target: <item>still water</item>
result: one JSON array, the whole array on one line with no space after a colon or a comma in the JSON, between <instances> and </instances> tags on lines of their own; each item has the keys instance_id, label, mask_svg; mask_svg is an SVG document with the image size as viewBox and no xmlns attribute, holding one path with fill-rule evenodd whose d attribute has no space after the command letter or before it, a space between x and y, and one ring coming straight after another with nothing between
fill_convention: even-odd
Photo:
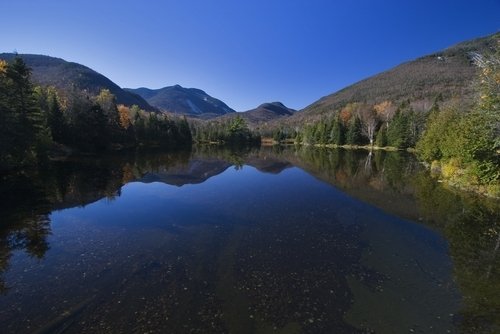
<instances>
[{"instance_id":1,"label":"still water","mask_svg":"<svg viewBox=\"0 0 500 334\"><path fill-rule=\"evenodd\" d=\"M190 152L133 154L101 158L92 157L53 163L50 168L2 176L0 187L0 333L488 333L498 332L500 323L500 202L453 191L431 177L412 156L400 153L330 150L263 148L259 150L230 151L211 148L197 148Z\"/></svg>"}]
</instances>

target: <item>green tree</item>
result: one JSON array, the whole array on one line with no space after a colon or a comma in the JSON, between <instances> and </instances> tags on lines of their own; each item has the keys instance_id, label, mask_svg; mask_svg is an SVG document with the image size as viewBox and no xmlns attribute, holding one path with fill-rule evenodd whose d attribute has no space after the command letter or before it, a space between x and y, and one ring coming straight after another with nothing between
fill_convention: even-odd
<instances>
[{"instance_id":1,"label":"green tree","mask_svg":"<svg viewBox=\"0 0 500 334\"><path fill-rule=\"evenodd\" d=\"M444 142L452 143L456 134L458 137L458 133L450 128L450 126L459 123L460 115L455 109L449 108L443 110L433 112L429 115L426 126L426 129L423 135L417 143L416 148L420 157L425 161L429 162L443 158L444 155L450 156L449 149L446 153L446 145L443 145Z\"/></svg>"},{"instance_id":2,"label":"green tree","mask_svg":"<svg viewBox=\"0 0 500 334\"><path fill-rule=\"evenodd\" d=\"M427 129L417 145L419 156L426 161L440 160L452 169L447 172L448 177L459 178L465 175L468 183L491 184L497 184L500 180L500 71L500 50L495 54L484 57L476 54L475 61L480 70L479 83L480 97L474 110L464 113L459 113L451 109L432 112L427 122Z\"/></svg>"},{"instance_id":3,"label":"green tree","mask_svg":"<svg viewBox=\"0 0 500 334\"><path fill-rule=\"evenodd\" d=\"M358 145L362 143L362 137L361 122L359 118L357 117L353 117L350 121L348 127L346 135L346 144L353 145Z\"/></svg>"},{"instance_id":4,"label":"green tree","mask_svg":"<svg viewBox=\"0 0 500 334\"><path fill-rule=\"evenodd\" d=\"M339 117L334 117L331 123L331 128L329 138L331 144L339 145L343 145L345 142L345 131L344 126L341 121Z\"/></svg>"},{"instance_id":5,"label":"green tree","mask_svg":"<svg viewBox=\"0 0 500 334\"><path fill-rule=\"evenodd\" d=\"M191 145L193 139L189 124L186 118L184 117L179 121L178 125L179 133L179 143L182 145Z\"/></svg>"},{"instance_id":6,"label":"green tree","mask_svg":"<svg viewBox=\"0 0 500 334\"><path fill-rule=\"evenodd\" d=\"M385 126L382 126L377 133L376 140L376 145L379 147L383 147L387 146L387 131Z\"/></svg>"},{"instance_id":7,"label":"green tree","mask_svg":"<svg viewBox=\"0 0 500 334\"><path fill-rule=\"evenodd\" d=\"M11 63L0 62L0 160L0 164L6 167L36 161L37 155L41 154L38 143L45 135L43 117L37 102L32 83L30 82L31 71L20 57L16 57Z\"/></svg>"},{"instance_id":8,"label":"green tree","mask_svg":"<svg viewBox=\"0 0 500 334\"><path fill-rule=\"evenodd\" d=\"M110 142L109 139L110 134L107 125L107 118L105 113L99 104L94 104L85 112L80 112L77 116L74 126L77 129L75 146L85 151L100 151L104 150L108 147Z\"/></svg>"},{"instance_id":9,"label":"green tree","mask_svg":"<svg viewBox=\"0 0 500 334\"><path fill-rule=\"evenodd\" d=\"M120 143L124 141L126 137L126 132L124 128L120 124L120 117L118 109L116 103L116 97L107 89L102 89L99 94L95 99L95 103L97 103L101 108L106 118L106 125L108 128L109 136L110 136L109 140L115 143Z\"/></svg>"},{"instance_id":10,"label":"green tree","mask_svg":"<svg viewBox=\"0 0 500 334\"><path fill-rule=\"evenodd\" d=\"M387 144L394 147L399 148L403 148L408 147L408 125L409 127L407 115L402 111L398 110L395 115L390 125L387 129L387 134L386 132L387 140Z\"/></svg>"}]
</instances>

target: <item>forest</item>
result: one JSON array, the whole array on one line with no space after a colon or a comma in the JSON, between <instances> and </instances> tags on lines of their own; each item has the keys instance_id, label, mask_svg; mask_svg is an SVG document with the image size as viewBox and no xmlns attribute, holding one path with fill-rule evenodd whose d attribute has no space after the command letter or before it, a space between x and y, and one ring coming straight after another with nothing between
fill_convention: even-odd
<instances>
[{"instance_id":1,"label":"forest","mask_svg":"<svg viewBox=\"0 0 500 334\"><path fill-rule=\"evenodd\" d=\"M305 145L335 147L398 150L408 150L416 153L420 160L429 166L433 172L458 187L476 190L483 193L496 196L500 196L500 53L482 56L478 54L473 55L473 60L479 71L478 77L473 85L478 95L472 106L450 102L444 103L441 94L436 96L431 106L424 112L415 110L415 104L408 99L397 105L390 101L384 101L374 105L366 103L349 103L339 110L331 111L330 116L298 128L280 127L271 134L276 142L293 141L297 144Z\"/></svg>"},{"instance_id":2,"label":"forest","mask_svg":"<svg viewBox=\"0 0 500 334\"><path fill-rule=\"evenodd\" d=\"M241 116L225 119L199 120L152 111L146 111L135 105L129 106L118 104L114 95L108 89L102 89L97 96L92 96L84 90L74 88L63 93L51 86L39 86L34 84L31 78L31 70L20 56L8 62L0 60L0 169L5 170L38 163L46 160L76 153L91 154L137 148L190 148L193 143L236 146L247 145L260 145L261 138L272 137L275 143L293 143L297 145L354 148L381 148L397 150L404 149L413 151L434 172L459 187L470 188L495 196L500 195L500 64L500 56L497 52L485 55L474 54L472 58L479 74L473 86L478 95L472 105L442 99L442 94L437 94L429 107L417 105L418 101L403 100L400 104L387 99L376 104L364 102L351 102L338 109L329 111L321 120L304 122L299 126L290 127L285 124L277 124L270 132L257 128L251 130Z\"/></svg>"},{"instance_id":3,"label":"forest","mask_svg":"<svg viewBox=\"0 0 500 334\"><path fill-rule=\"evenodd\" d=\"M40 163L50 158L56 158L76 153L85 154L94 154L112 150L121 150L135 148L163 148L174 149L191 147L194 133L199 141L223 144L260 144L260 138L249 131L243 119L239 118L220 124L189 124L185 117L174 117L159 113L146 111L134 104L130 107L116 103L116 97L108 90L103 88L97 96L89 96L86 92L75 88L66 94L61 94L52 86L35 86L31 79L31 70L19 56L9 63L0 59L0 138L0 171Z\"/></svg>"}]
</instances>

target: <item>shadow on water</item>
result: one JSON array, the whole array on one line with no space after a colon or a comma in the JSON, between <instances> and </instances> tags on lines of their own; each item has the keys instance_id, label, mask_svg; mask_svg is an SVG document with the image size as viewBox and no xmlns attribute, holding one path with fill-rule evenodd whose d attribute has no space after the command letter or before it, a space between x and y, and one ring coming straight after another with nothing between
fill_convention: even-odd
<instances>
[{"instance_id":1,"label":"shadow on water","mask_svg":"<svg viewBox=\"0 0 500 334\"><path fill-rule=\"evenodd\" d=\"M251 195L247 207L236 215L242 224L221 224L236 219L231 212L221 208L206 208L206 221L197 217L200 225L186 225L165 232L169 241L138 267L138 263L125 259L121 267L99 269L96 277L108 277L105 291L121 287L129 293L127 303L134 304L133 297L142 298L146 295L152 301L142 311L143 326L133 330L138 331L153 325L179 332L251 332L322 333L334 329L341 332L370 331L389 332L392 323L380 324L379 311L381 300L399 305L401 292L412 294L391 278L390 265L406 265L386 258L394 255L394 247L411 248L411 242L394 246L383 241L384 226L378 220L389 218L368 210L363 224L345 223L339 206L320 214L314 213L316 203L301 202L290 194L284 193L266 199L268 203L259 204L257 213L252 211ZM269 175L277 175L298 168L354 198L395 216L424 225L443 235L447 240L453 275L461 294L460 313L452 315L455 331L466 333L492 333L500 329L500 205L498 201L482 198L448 189L430 177L413 156L398 152L279 148L224 150L212 146L196 147L191 152L139 153L121 156L83 158L62 162L54 162L46 169L2 176L0 185L2 222L0 228L0 291L7 297L11 288L6 278L13 254L24 251L29 257L42 261L50 247L51 213L57 210L86 206L105 198L111 201L121 196L122 188L131 182L167 184L178 187L202 184L233 167L237 170L249 166ZM96 312L104 310L108 317L142 317L119 305L109 306L114 297L96 297L95 291L80 298L68 314L49 323L32 324L48 332L72 325L78 330L91 329L68 318L86 317L89 323ZM413 263L406 275L418 272L436 282L439 263L423 265L417 255L410 254ZM3 321L20 321L14 317L7 317L0 295L0 317ZM148 235L141 244L140 233L133 241L142 246L152 243ZM390 290L395 296L380 297L380 289ZM12 332L21 331L22 325L11 325ZM319 204L328 203L327 199L315 198ZM166 313L170 314L170 320L161 318ZM371 242L373 235L380 240Z\"/></svg>"}]
</instances>

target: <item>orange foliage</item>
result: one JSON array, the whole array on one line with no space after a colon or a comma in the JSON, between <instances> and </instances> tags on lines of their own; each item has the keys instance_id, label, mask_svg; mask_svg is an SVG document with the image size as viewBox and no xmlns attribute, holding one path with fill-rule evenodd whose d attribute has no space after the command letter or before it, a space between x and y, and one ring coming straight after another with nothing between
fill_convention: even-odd
<instances>
[{"instance_id":1,"label":"orange foliage","mask_svg":"<svg viewBox=\"0 0 500 334\"><path fill-rule=\"evenodd\" d=\"M0 60L0 74L5 74L7 69L7 62L1 59Z\"/></svg>"},{"instance_id":2,"label":"orange foliage","mask_svg":"<svg viewBox=\"0 0 500 334\"><path fill-rule=\"evenodd\" d=\"M378 115L384 114L386 111L387 110L392 106L392 102L388 101L384 101L382 102L373 106L374 109Z\"/></svg>"},{"instance_id":3,"label":"orange foliage","mask_svg":"<svg viewBox=\"0 0 500 334\"><path fill-rule=\"evenodd\" d=\"M131 122L129 114L129 108L126 106L122 105L118 105L119 121L120 125L125 129L127 129L131 124Z\"/></svg>"},{"instance_id":4,"label":"orange foliage","mask_svg":"<svg viewBox=\"0 0 500 334\"><path fill-rule=\"evenodd\" d=\"M391 101L384 101L380 103L373 106L373 108L375 111L379 119L381 119L386 122L389 122L394 116L397 109L393 104Z\"/></svg>"},{"instance_id":5,"label":"orange foliage","mask_svg":"<svg viewBox=\"0 0 500 334\"><path fill-rule=\"evenodd\" d=\"M340 118L344 124L347 124L352 117L353 115L354 110L356 106L356 103L349 103L343 108L342 109L339 114Z\"/></svg>"}]
</instances>

